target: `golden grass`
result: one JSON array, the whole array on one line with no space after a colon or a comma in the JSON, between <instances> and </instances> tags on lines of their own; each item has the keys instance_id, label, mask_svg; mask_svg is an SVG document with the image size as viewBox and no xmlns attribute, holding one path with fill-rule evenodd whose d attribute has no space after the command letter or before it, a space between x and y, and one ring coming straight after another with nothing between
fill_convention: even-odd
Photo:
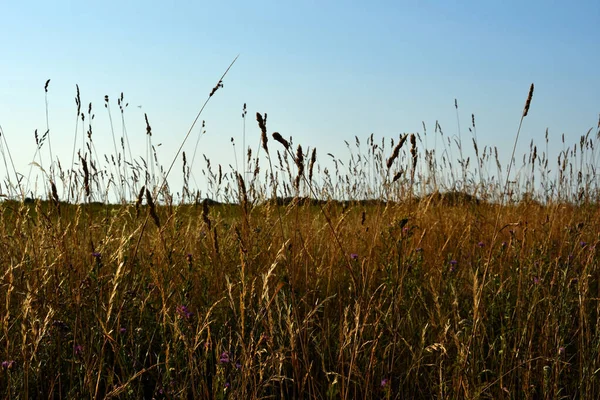
<instances>
[{"instance_id":1,"label":"golden grass","mask_svg":"<svg viewBox=\"0 0 600 400\"><path fill-rule=\"evenodd\" d=\"M458 206L423 200L411 203L345 206L332 202L325 205L337 235L351 254L341 254L318 207L292 203L287 206L259 205L248 211L246 225L243 208L228 205L155 207L163 224L147 228L139 240L145 215L136 216L135 206L107 206L63 205L61 215L51 203L28 205L6 202L2 206L3 264L8 266L2 278L2 353L16 364L3 370L2 393L49 395L60 388L63 397L103 397L111 392L133 398L150 395L207 397L228 394L234 398L285 397L382 398L386 395L420 397L553 397L563 393L597 394L598 384L593 371L600 367L597 343L600 291L596 228L600 219L597 207L525 204L502 206L474 202ZM282 211L285 241L280 236L276 207ZM489 274L482 288L482 268ZM493 231L498 213L501 230ZM352 271L347 271L345 256L350 258Z\"/></svg>"},{"instance_id":2,"label":"golden grass","mask_svg":"<svg viewBox=\"0 0 600 400\"><path fill-rule=\"evenodd\" d=\"M3 398L208 398L220 399L297 398L325 399L458 398L600 398L600 287L598 190L594 161L599 136L582 138L578 152L566 152L559 157L561 168L554 181L549 177L548 154L533 146L508 191L509 176L504 181L496 149L475 147L478 180L456 181L454 176L475 176L465 159L449 160L450 146L440 155L417 144L418 134L403 135L388 153L385 141L375 143L372 134L363 153L358 138L347 163L330 154L333 171L318 163L315 147L307 153L277 132L271 135L283 148L273 166L267 136L266 115L256 114L262 145L270 167L261 180L258 158L248 160L250 179L236 172L214 172L207 157L204 172L213 201L190 190L188 159L183 155L184 188L177 203L167 184L168 171L156 180L151 172L152 160L143 160L121 175L123 186L112 185L120 205L102 203L111 181L102 174L90 134L79 172L58 174L60 181L48 183L48 200L10 199L0 203L0 393ZM61 184L65 198L84 200L74 204L59 200ZM527 115L533 90L532 86L522 118ZM22 184L7 183L17 194ZM488 173L495 161L499 174ZM209 96L222 87L222 78ZM134 202L123 201L127 191ZM409 139L411 149L401 147Z\"/></svg>"}]
</instances>

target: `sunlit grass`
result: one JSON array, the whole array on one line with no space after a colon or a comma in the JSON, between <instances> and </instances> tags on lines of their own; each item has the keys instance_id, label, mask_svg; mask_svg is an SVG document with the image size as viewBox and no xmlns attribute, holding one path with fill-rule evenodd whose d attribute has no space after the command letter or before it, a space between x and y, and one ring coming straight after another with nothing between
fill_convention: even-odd
<instances>
[{"instance_id":1,"label":"sunlit grass","mask_svg":"<svg viewBox=\"0 0 600 400\"><path fill-rule=\"evenodd\" d=\"M328 171L311 148L306 151L278 133L268 142L266 116L257 115L263 155L244 154L246 176L204 163L211 201L189 186L191 170L183 158L184 188L177 192L165 184L167 171L152 180L151 160L116 164L110 177L90 145L80 151L79 170L60 171L47 183L48 199L24 199L23 182L7 181L15 196L0 203L1 260L0 303L0 392L4 398L368 398L599 398L600 334L598 228L600 221L594 159L599 134L590 131L574 152L561 154L558 171L552 179L546 154L532 147L514 181L502 176L497 154L474 145L478 160L452 159L424 147L417 133L377 144L371 135L366 148L348 145L349 163L333 157ZM108 193L121 201L107 204ZM110 160L125 159L118 151Z\"/></svg>"}]
</instances>

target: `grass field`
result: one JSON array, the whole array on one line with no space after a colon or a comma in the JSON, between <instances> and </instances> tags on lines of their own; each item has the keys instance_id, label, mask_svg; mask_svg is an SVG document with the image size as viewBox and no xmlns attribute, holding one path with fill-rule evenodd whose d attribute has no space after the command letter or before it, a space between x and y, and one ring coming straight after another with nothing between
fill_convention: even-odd
<instances>
[{"instance_id":1,"label":"grass field","mask_svg":"<svg viewBox=\"0 0 600 400\"><path fill-rule=\"evenodd\" d=\"M521 167L503 170L493 149L479 149L473 134L474 160L463 158L462 141L448 141L438 129L446 150L440 155L422 146L421 133L375 143L371 135L366 150L348 143L349 163L333 158L331 171L321 166L314 150L305 151L278 134L267 135L266 116L256 115L262 139L262 158L248 154L247 174L206 167L211 202L189 187L190 171L183 156L184 186L177 197L166 186L148 179L150 162L112 179L103 174L98 156L81 150L79 167L58 173L47 184L48 196L26 201L18 183L7 184L17 195L0 203L0 332L0 395L4 398L213 398L217 399L298 398L332 399L477 398L600 398L599 208L595 150L600 139L596 128L559 156L557 169L546 153L531 145ZM108 189L124 201L118 205L103 202ZM531 91L522 117L528 115Z\"/></svg>"}]
</instances>

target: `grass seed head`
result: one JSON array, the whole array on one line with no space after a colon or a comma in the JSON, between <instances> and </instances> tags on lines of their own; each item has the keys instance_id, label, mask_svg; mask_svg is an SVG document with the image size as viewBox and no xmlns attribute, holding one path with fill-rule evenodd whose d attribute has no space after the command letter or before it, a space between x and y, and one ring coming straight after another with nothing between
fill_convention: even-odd
<instances>
[{"instance_id":1,"label":"grass seed head","mask_svg":"<svg viewBox=\"0 0 600 400\"><path fill-rule=\"evenodd\" d=\"M285 148L287 150L289 150L289 146L290 146L289 142L285 139L283 138L279 132L274 132L272 135L273 139L277 141L282 144Z\"/></svg>"},{"instance_id":2,"label":"grass seed head","mask_svg":"<svg viewBox=\"0 0 600 400\"><path fill-rule=\"evenodd\" d=\"M261 143L263 148L268 155L269 153L267 143L268 141L266 123L267 119L267 115L265 112L264 119L261 114L257 112L256 114L256 118L259 125L259 127L261 131Z\"/></svg>"},{"instance_id":3,"label":"grass seed head","mask_svg":"<svg viewBox=\"0 0 600 400\"><path fill-rule=\"evenodd\" d=\"M527 98L523 112L523 117L527 116L530 106L534 90L534 84L532 83L530 87L529 93Z\"/></svg>"},{"instance_id":4,"label":"grass seed head","mask_svg":"<svg viewBox=\"0 0 600 400\"><path fill-rule=\"evenodd\" d=\"M314 148L312 149L311 158L309 164L309 182L312 182L313 175L313 171L314 165L316 161L316 148Z\"/></svg>"},{"instance_id":5,"label":"grass seed head","mask_svg":"<svg viewBox=\"0 0 600 400\"><path fill-rule=\"evenodd\" d=\"M404 144L408 136L407 134L404 134L398 143L395 147L390 158L388 158L386 165L388 170L389 170L398 156L401 148Z\"/></svg>"},{"instance_id":6,"label":"grass seed head","mask_svg":"<svg viewBox=\"0 0 600 400\"><path fill-rule=\"evenodd\" d=\"M156 211L156 207L154 201L150 192L147 188L146 191L146 200L149 207L149 212L155 224L159 229L160 227L160 221Z\"/></svg>"}]
</instances>

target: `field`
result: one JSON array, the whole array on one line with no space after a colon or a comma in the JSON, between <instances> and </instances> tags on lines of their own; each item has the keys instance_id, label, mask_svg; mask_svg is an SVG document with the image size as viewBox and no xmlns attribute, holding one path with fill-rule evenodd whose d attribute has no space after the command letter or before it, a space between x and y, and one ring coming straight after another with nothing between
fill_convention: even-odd
<instances>
[{"instance_id":1,"label":"field","mask_svg":"<svg viewBox=\"0 0 600 400\"><path fill-rule=\"evenodd\" d=\"M558 163L532 144L519 169L513 162L505 171L491 148L478 149L474 116L471 127L475 160L463 158L463 141L451 140L435 127L446 149L441 155L424 147L421 133L375 143L369 136L365 149L358 138L348 148L350 162L332 159L333 169L322 167L314 149L305 151L277 133L267 135L266 116L257 114L262 156L248 154L243 173L206 166L211 202L189 187L190 171L183 156L184 186L177 197L162 181L172 168L164 168L158 181L148 180L150 160L111 180L102 171L99 158L82 150L78 167L59 172L46 183L48 195L35 199L13 196L0 203L0 362L0 393L3 398L208 398L221 399L296 398L326 399L483 398L600 398L600 251L597 166L598 129L591 130L559 156ZM123 201L110 204L103 197L110 187ZM125 171L125 164L114 164L114 171ZM521 119L527 115L533 86ZM21 183L6 184L17 193Z\"/></svg>"}]
</instances>

